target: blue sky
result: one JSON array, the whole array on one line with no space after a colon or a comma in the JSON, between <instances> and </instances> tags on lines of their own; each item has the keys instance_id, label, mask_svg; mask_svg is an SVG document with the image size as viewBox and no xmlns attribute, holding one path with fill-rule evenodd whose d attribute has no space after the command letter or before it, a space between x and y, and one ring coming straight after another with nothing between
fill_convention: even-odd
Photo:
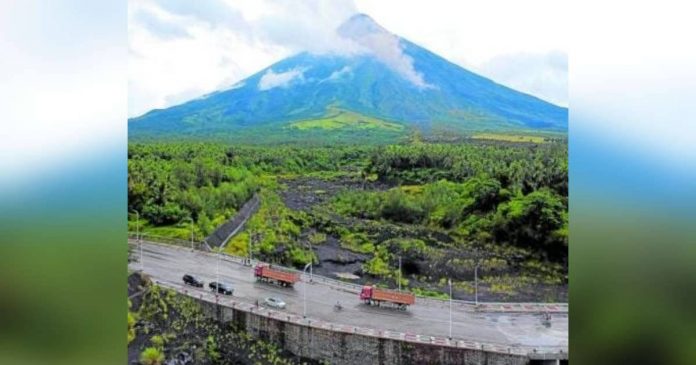
<instances>
[{"instance_id":1,"label":"blue sky","mask_svg":"<svg viewBox=\"0 0 696 365\"><path fill-rule=\"evenodd\" d=\"M343 49L333 32L344 20L356 13L366 13L389 31L415 42L462 66L509 86L563 106L568 104L567 80L566 27L564 18L567 6L556 1L546 0L520 5L515 2L499 0L469 4L453 1L424 2L420 1L314 0L300 2L288 0L210 0L199 1L129 0L129 116L137 116L152 109L174 105L221 88L228 87L280 59L301 51L324 52Z\"/></svg>"}]
</instances>

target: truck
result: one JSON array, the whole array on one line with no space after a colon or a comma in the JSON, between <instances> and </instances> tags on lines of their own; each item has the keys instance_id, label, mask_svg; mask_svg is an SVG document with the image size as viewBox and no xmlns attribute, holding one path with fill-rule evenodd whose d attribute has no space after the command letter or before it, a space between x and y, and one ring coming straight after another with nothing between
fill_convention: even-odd
<instances>
[{"instance_id":1,"label":"truck","mask_svg":"<svg viewBox=\"0 0 696 365\"><path fill-rule=\"evenodd\" d=\"M407 307L415 303L415 295L411 293L400 292L391 290L382 289L368 285L363 287L360 293L360 299L366 304L379 306L384 303L388 303L395 306L401 310L406 310Z\"/></svg>"},{"instance_id":2,"label":"truck","mask_svg":"<svg viewBox=\"0 0 696 365\"><path fill-rule=\"evenodd\" d=\"M254 270L254 274L257 279L258 280L271 283L276 283L281 286L292 287L294 283L300 280L299 274L281 270L273 268L268 264L257 264Z\"/></svg>"}]
</instances>

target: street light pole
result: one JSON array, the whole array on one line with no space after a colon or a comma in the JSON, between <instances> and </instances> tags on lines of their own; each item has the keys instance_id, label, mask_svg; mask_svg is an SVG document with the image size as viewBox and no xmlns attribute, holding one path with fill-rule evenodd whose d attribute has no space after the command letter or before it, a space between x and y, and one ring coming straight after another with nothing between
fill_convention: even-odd
<instances>
[{"instance_id":1,"label":"street light pole","mask_svg":"<svg viewBox=\"0 0 696 365\"><path fill-rule=\"evenodd\" d=\"M193 217L186 217L186 219L190 220L191 224L190 226L191 230L191 249L193 252L194 248L194 222L192 218Z\"/></svg>"},{"instance_id":2,"label":"street light pole","mask_svg":"<svg viewBox=\"0 0 696 365\"><path fill-rule=\"evenodd\" d=\"M449 338L451 341L452 337L452 284L451 279L448 279L449 289Z\"/></svg>"},{"instance_id":3,"label":"street light pole","mask_svg":"<svg viewBox=\"0 0 696 365\"><path fill-rule=\"evenodd\" d=\"M249 264L251 267L252 263L252 240L253 234L251 230L249 232L248 251L248 256Z\"/></svg>"},{"instance_id":4,"label":"street light pole","mask_svg":"<svg viewBox=\"0 0 696 365\"><path fill-rule=\"evenodd\" d=\"M219 273L220 253L220 247L216 248L217 252L216 269L216 292L215 294L217 298L217 296L219 292L220 282Z\"/></svg>"},{"instance_id":5,"label":"street light pole","mask_svg":"<svg viewBox=\"0 0 696 365\"><path fill-rule=\"evenodd\" d=\"M144 264L143 253L142 240L138 234L139 249L140 251L140 266L141 272L144 272Z\"/></svg>"},{"instance_id":6,"label":"street light pole","mask_svg":"<svg viewBox=\"0 0 696 365\"><path fill-rule=\"evenodd\" d=\"M136 241L137 241L139 245L140 260L140 271L142 272L144 268L143 261L143 257L142 242L140 237L139 224L139 212L136 210L132 211L136 214Z\"/></svg>"},{"instance_id":7,"label":"street light pole","mask_svg":"<svg viewBox=\"0 0 696 365\"><path fill-rule=\"evenodd\" d=\"M192 218L191 220L191 249L193 252L194 248L194 223Z\"/></svg>"},{"instance_id":8,"label":"street light pole","mask_svg":"<svg viewBox=\"0 0 696 365\"><path fill-rule=\"evenodd\" d=\"M134 210L133 212L136 214L136 241L139 241L139 235L140 237L139 230L139 212Z\"/></svg>"},{"instance_id":9,"label":"street light pole","mask_svg":"<svg viewBox=\"0 0 696 365\"><path fill-rule=\"evenodd\" d=\"M305 282L303 286L303 318L306 318L307 311L306 296L307 286L307 282ZM303 270L303 273L306 273L307 269L309 268L311 272L312 265L312 261L311 263L306 264Z\"/></svg>"},{"instance_id":10,"label":"street light pole","mask_svg":"<svg viewBox=\"0 0 696 365\"><path fill-rule=\"evenodd\" d=\"M313 251L312 247L311 242L308 242L310 257L310 263L313 263ZM310 267L309 282L312 282L313 280L313 267L311 264Z\"/></svg>"},{"instance_id":11,"label":"street light pole","mask_svg":"<svg viewBox=\"0 0 696 365\"><path fill-rule=\"evenodd\" d=\"M399 262L398 279L398 290L401 291L401 256L399 256Z\"/></svg>"},{"instance_id":12,"label":"street light pole","mask_svg":"<svg viewBox=\"0 0 696 365\"><path fill-rule=\"evenodd\" d=\"M478 277L477 273L479 265L479 263L478 262L475 266L475 305L478 306Z\"/></svg>"}]
</instances>

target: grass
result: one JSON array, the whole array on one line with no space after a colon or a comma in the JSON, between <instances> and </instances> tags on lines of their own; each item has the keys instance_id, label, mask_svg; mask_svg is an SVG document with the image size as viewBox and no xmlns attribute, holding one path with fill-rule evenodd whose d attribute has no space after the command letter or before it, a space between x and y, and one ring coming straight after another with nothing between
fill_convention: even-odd
<instances>
[{"instance_id":1,"label":"grass","mask_svg":"<svg viewBox=\"0 0 696 365\"><path fill-rule=\"evenodd\" d=\"M361 233L355 233L347 232L346 234L341 236L340 243L341 247L357 253L374 253L375 249L374 243L371 242L365 234Z\"/></svg>"},{"instance_id":2,"label":"grass","mask_svg":"<svg viewBox=\"0 0 696 365\"><path fill-rule=\"evenodd\" d=\"M176 238L184 240L190 240L191 234L191 230L189 227L171 226L148 226L142 227L141 225L140 229L142 234L147 235L157 236L164 237Z\"/></svg>"},{"instance_id":3,"label":"grass","mask_svg":"<svg viewBox=\"0 0 696 365\"><path fill-rule=\"evenodd\" d=\"M390 122L352 112L348 111L337 110L335 114L324 118L309 120L298 121L290 124L289 128L301 130L316 129L328 130L347 129L374 130L403 131L405 126L399 124Z\"/></svg>"},{"instance_id":4,"label":"grass","mask_svg":"<svg viewBox=\"0 0 696 365\"><path fill-rule=\"evenodd\" d=\"M542 136L522 135L508 134L486 133L480 133L472 136L473 139L491 140L509 142L534 143L540 144L546 142L546 138Z\"/></svg>"},{"instance_id":5,"label":"grass","mask_svg":"<svg viewBox=\"0 0 696 365\"><path fill-rule=\"evenodd\" d=\"M446 293L424 289L418 288L417 287L409 290L417 296L434 298L441 299L446 300L444 299L449 299L449 295Z\"/></svg>"},{"instance_id":6,"label":"grass","mask_svg":"<svg viewBox=\"0 0 696 365\"><path fill-rule=\"evenodd\" d=\"M400 187L401 190L406 193L412 195L418 195L422 194L424 187L424 185L404 185Z\"/></svg>"},{"instance_id":7,"label":"grass","mask_svg":"<svg viewBox=\"0 0 696 365\"><path fill-rule=\"evenodd\" d=\"M230 239L225 247L224 252L232 255L241 256L248 256L249 238L249 233L245 231L241 232Z\"/></svg>"}]
</instances>

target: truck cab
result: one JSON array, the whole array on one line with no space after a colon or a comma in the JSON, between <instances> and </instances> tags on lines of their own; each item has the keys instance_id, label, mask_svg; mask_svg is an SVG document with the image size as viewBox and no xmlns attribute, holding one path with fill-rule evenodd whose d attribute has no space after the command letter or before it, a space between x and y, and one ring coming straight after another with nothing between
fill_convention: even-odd
<instances>
[{"instance_id":1,"label":"truck cab","mask_svg":"<svg viewBox=\"0 0 696 365\"><path fill-rule=\"evenodd\" d=\"M372 297L373 286L363 286L363 287L360 293L360 299L364 301L370 300Z\"/></svg>"},{"instance_id":2,"label":"truck cab","mask_svg":"<svg viewBox=\"0 0 696 365\"><path fill-rule=\"evenodd\" d=\"M257 277L262 277L263 267L267 265L257 264L254 269L254 275Z\"/></svg>"}]
</instances>

